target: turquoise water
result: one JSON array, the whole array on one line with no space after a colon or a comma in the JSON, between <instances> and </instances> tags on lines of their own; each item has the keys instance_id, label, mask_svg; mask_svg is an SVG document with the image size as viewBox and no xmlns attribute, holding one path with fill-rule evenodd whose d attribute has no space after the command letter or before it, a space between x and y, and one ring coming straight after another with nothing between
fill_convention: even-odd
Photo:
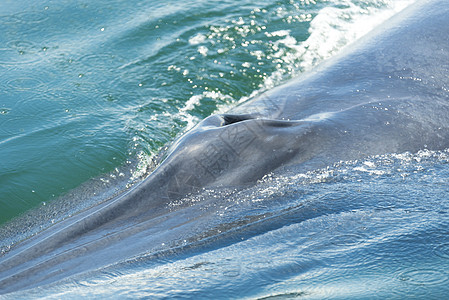
<instances>
[{"instance_id":1,"label":"turquoise water","mask_svg":"<svg viewBox=\"0 0 449 300\"><path fill-rule=\"evenodd\" d=\"M98 202L146 176L151 170L157 155L178 136L209 115L223 111L312 68L414 1L397 0L261 1L158 1L67 1L2 1L0 8L0 218L0 249L8 248L11 244L93 203ZM128 262L58 284L10 296L14 298L137 298L254 298L265 299L316 298L441 298L447 294L449 246L447 220L448 204L448 152L390 155L336 165L324 170L289 177L267 178L255 187L241 191L215 191L214 202L200 201L212 197L201 194L186 200L199 205L189 208L197 218L186 221L188 233L155 245L154 251Z\"/></svg>"},{"instance_id":2,"label":"turquoise water","mask_svg":"<svg viewBox=\"0 0 449 300\"><path fill-rule=\"evenodd\" d=\"M195 123L215 112L280 83L327 57L360 34L351 28L360 18L374 15L378 23L407 1L339 1L224 1L219 4L208 1L179 2L117 1L32 1L3 1L0 5L0 141L0 224L30 209L58 198L91 178L111 172L128 161L136 159L145 165L161 148ZM316 23L312 22L318 14L320 18ZM373 26L369 21L367 29Z\"/></svg>"}]
</instances>

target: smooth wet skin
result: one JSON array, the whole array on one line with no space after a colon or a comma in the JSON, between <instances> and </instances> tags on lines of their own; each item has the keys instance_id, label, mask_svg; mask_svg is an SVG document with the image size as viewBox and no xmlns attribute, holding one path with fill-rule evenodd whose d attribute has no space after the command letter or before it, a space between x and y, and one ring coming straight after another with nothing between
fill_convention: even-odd
<instances>
[{"instance_id":1,"label":"smooth wet skin","mask_svg":"<svg viewBox=\"0 0 449 300\"><path fill-rule=\"evenodd\" d=\"M352 160L372 155L429 149L436 150L449 148L449 32L448 9L443 0L433 0L418 4L397 17L386 27L380 28L357 44L348 48L346 52L327 62L311 73L273 90L223 115L215 115L207 118L173 144L161 165L144 181L119 197L107 201L62 222L26 241L0 258L0 294L58 281L66 277L116 263L150 250L158 242L157 227L173 228L173 232L159 238L165 240L177 234L176 228L183 220L175 218L177 212L166 208L170 203L205 188L242 186L254 183L268 173L296 170L304 171L327 166L341 160ZM424 19L415 17L419 14L428 16Z\"/></svg>"}]
</instances>

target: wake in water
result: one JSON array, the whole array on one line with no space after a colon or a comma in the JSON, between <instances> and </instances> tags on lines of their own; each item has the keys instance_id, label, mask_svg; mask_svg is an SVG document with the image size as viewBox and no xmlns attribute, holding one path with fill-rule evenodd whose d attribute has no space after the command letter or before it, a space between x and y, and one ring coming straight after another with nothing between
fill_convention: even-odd
<instances>
[{"instance_id":1,"label":"wake in water","mask_svg":"<svg viewBox=\"0 0 449 300\"><path fill-rule=\"evenodd\" d=\"M208 190L195 197L189 197L173 204L173 210L180 206L189 207L182 216L190 232L176 240L161 241L160 248L169 250L152 252L115 266L48 287L18 294L13 297L39 298L44 295L50 299L75 298L84 295L90 298L154 297L159 298L184 297L207 298L212 295L218 299L241 298L297 297L309 299L335 298L420 297L443 295L447 292L448 271L447 264L449 244L447 237L449 202L442 198L449 190L447 183L449 152L422 151L417 154L406 153L369 157L360 161L342 162L328 168L290 176L267 176L255 186L244 190Z\"/></svg>"},{"instance_id":2,"label":"wake in water","mask_svg":"<svg viewBox=\"0 0 449 300\"><path fill-rule=\"evenodd\" d=\"M49 244L31 254L40 264L28 267L32 278L42 270L61 264L49 278L64 279L68 273L76 274L97 263L112 266L93 273L73 277L64 285L54 285L49 289L38 288L33 294L23 293L19 295L28 297L50 293L59 296L95 295L99 297L110 296L162 297L223 295L223 291L229 291L225 298L248 295L262 297L270 296L307 296L311 298L332 295L343 297L355 286L357 296L373 295L376 289L385 289L391 277L406 283L397 289L398 295L424 293L423 289L413 289L414 285L434 287L433 292L444 295L447 269L435 269L435 265L446 258L444 237L433 230L446 227L443 216L448 208L444 201L437 210L422 211L422 203L414 210L416 203L410 199L421 187L413 189L405 174L430 174L426 183L433 187L440 184L435 178L445 173L447 152L424 151L414 155L409 154L374 157L362 162L343 162L330 168L304 173L297 170L267 176L254 187L243 189L206 189L199 194L168 202L166 207L155 205L151 220L146 218L147 212L138 211L140 207L127 207L110 201L99 205L111 218L96 224L89 221L101 210L88 210L51 228L58 238L68 228L66 239L95 228L95 239L85 236L69 246L60 238L56 255L42 258L39 251L45 251ZM413 253L417 257L431 253L431 260L417 267L410 265L405 269L396 266L389 270L386 264L397 260L388 258L397 244L403 249L404 256L398 256L403 264ZM398 108L395 103L387 105L369 102L360 107L350 106L347 111L376 111L383 116ZM188 39L188 44L196 47L199 54L207 58L210 54L210 48L202 45L208 39L200 33ZM317 122L338 121L338 111L325 116L313 114L313 108L300 122ZM193 107L204 106L203 98L193 95L179 114L186 116ZM201 94L218 100L231 101L224 92L210 91ZM278 30L264 36L292 41L287 31ZM93 249L102 260L83 261L83 252ZM422 246L431 239L430 248L421 247L418 254L408 244L410 236L412 241ZM78 231L70 230L70 220L78 220L83 224ZM122 69L140 67L146 60L125 64ZM125 177L114 182L123 184L128 177L118 169L111 174ZM228 115L224 120L228 125L244 121ZM430 195L430 207L439 202L438 195ZM201 278L202 282L189 285L184 279ZM22 260L25 265L30 263L25 256L16 255L12 260ZM172 63L166 70L179 72L183 69ZM401 194L408 189L414 191L404 201ZM364 282L350 276L355 272L364 276ZM398 185L386 188L385 177ZM408 160L413 162L410 169L402 172ZM121 212L128 213L136 209L136 214L121 217ZM382 193L372 198L374 186ZM185 289L172 290L181 281ZM273 123L282 129L287 122ZM378 284L366 288L370 279ZM423 171L422 166L432 169L434 173ZM191 72L185 68L181 75L186 76ZM27 243L31 245L40 238L30 239ZM439 190L444 193L448 186L442 185ZM407 112L413 112L405 106L400 108ZM124 262L123 252L130 254ZM184 277L175 277L174 270ZM350 264L346 260L348 255L352 258ZM295 44L284 40L281 44ZM397 280L390 286L397 287ZM409 78L399 77L395 81ZM238 20L237 25L245 25Z\"/></svg>"},{"instance_id":3,"label":"wake in water","mask_svg":"<svg viewBox=\"0 0 449 300\"><path fill-rule=\"evenodd\" d=\"M172 1L146 7L144 2L130 8L118 1L113 5L100 3L77 6L70 2L29 7L23 12L21 5L5 7L0 26L5 26L3 40L8 47L0 49L3 54L0 63L7 84L2 86L0 156L9 158L0 165L2 177L0 207L0 223L39 205L42 209L0 228L1 246L6 247L76 212L108 198L145 177L153 170L157 154L178 135L214 112L222 112L308 69L337 52L342 47L413 1L340 1L260 2L256 6L252 3L223 3L220 8L201 2L178 6ZM102 5L112 8L94 23L84 19L101 11ZM63 15L67 23L57 23ZM24 234L11 236L10 231ZM41 42L47 36L48 43Z\"/></svg>"}]
</instances>

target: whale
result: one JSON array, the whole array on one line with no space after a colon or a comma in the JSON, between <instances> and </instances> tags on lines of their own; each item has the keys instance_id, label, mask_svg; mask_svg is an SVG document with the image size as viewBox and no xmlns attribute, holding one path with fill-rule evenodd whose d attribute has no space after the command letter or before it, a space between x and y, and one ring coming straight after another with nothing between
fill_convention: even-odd
<instances>
[{"instance_id":1,"label":"whale","mask_svg":"<svg viewBox=\"0 0 449 300\"><path fill-rule=\"evenodd\" d=\"M207 189L224 188L240 189L255 184L267 174L295 174L325 167L341 161L357 160L374 155L447 149L449 144L449 12L445 0L425 0L410 6L335 56L308 72L233 108L226 113L209 116L176 140L161 156L160 163L147 178L120 194L71 216L19 243L0 256L0 295L55 283L146 254L170 248L170 240L182 240L187 231L196 229L194 222L184 222L195 204L173 206L179 200Z\"/></svg>"}]
</instances>

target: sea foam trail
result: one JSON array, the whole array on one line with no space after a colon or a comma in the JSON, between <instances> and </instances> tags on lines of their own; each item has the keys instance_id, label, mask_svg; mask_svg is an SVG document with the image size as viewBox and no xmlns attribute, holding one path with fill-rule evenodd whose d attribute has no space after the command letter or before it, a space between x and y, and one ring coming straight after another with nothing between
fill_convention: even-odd
<instances>
[{"instance_id":1,"label":"sea foam trail","mask_svg":"<svg viewBox=\"0 0 449 300\"><path fill-rule=\"evenodd\" d=\"M135 84L129 86L113 80L113 84L120 84L120 91L127 90L120 97L134 99L129 108L139 112L130 117L130 111L113 110L108 113L114 118L125 118L130 131L135 130L131 137L133 150L122 155L131 155L125 165L91 180L60 198L52 201L62 203L51 207L48 198L41 202L42 214L36 213L32 217L26 216L2 228L0 247L6 249L19 240L25 238L79 210L105 199L147 176L154 166L154 160L161 143L169 143L176 134L186 130L213 112L223 113L233 106L261 93L285 80L310 68L339 51L345 45L355 40L391 15L414 2L410 0L392 1L369 0L362 3L336 0L315 5L313 1L303 1L278 7L262 1L255 9L237 11L237 17L212 13L212 19L193 24L192 29L175 38L185 38L186 42L181 54L170 53L174 61L162 56L165 65L157 61L164 71L156 77L179 76L184 82L178 82L179 90L191 96L177 97L175 110L167 96L161 98L140 90L146 87ZM117 66L121 81L140 76L138 72L148 73L148 69L156 69L146 50L152 48L152 39L148 38L132 49L127 50L134 58L128 58L122 53L103 55L83 55L79 62L88 66L88 70L75 69L70 71L95 75L94 68L98 67L103 76L107 76L105 63L111 61ZM139 33L147 26L157 21L146 14L148 7L129 22L129 18L109 24L104 31L97 28L113 52L115 44L142 37L128 34L135 32ZM107 94L111 104L116 102L116 94L109 95L108 86L98 86L92 82L93 91L99 91L100 95L92 94L88 99L98 99ZM60 47L47 54L48 60L65 55L66 50L75 57L84 53L70 53L73 49ZM162 85L152 87L148 91L156 90L164 94L171 94L174 88ZM64 101L75 95L78 104L77 91L63 93ZM164 17L164 10L160 6L153 12L159 17ZM309 32L302 41L296 34L302 30ZM72 151L86 153L82 145ZM208 47L207 55L203 56L201 47ZM90 47L96 48L99 40L95 40ZM261 76L254 80L243 76ZM210 73L211 77L207 81L204 72ZM8 232L22 232L12 237ZM197 81L206 81L205 85L199 86ZM137 90L136 94L131 97L128 92ZM38 189L30 195L40 194ZM40 181L33 180L32 187ZM85 39L83 46L89 48ZM270 27L271 23L282 24ZM225 60L230 63L224 68ZM188 53L186 60L182 53ZM300 27L310 23L310 27ZM69 163L77 163L74 158ZM64 116L64 121L71 120ZM221 57L224 61L219 65ZM76 59L71 64L76 65ZM143 65L138 68L134 65Z\"/></svg>"},{"instance_id":2,"label":"sea foam trail","mask_svg":"<svg viewBox=\"0 0 449 300\"><path fill-rule=\"evenodd\" d=\"M278 32L277 31L276 36L283 36L284 35L285 37L285 32Z\"/></svg>"},{"instance_id":3,"label":"sea foam trail","mask_svg":"<svg viewBox=\"0 0 449 300\"><path fill-rule=\"evenodd\" d=\"M384 22L413 3L417 0L379 0L367 1L364 5L348 0L335 0L328 6L318 11L314 17L311 13L305 14L298 14L297 19L310 19L309 36L305 41L297 40L293 35L294 29L286 29L264 33L268 38L275 38L270 47L275 50L270 56L258 51L254 51L250 54L259 59L271 60L278 65L276 70L264 77L263 82L248 96L243 97L236 102L240 104L302 73L311 69L324 60L328 59ZM229 102L218 108L217 112L222 113L229 109Z\"/></svg>"}]
</instances>

